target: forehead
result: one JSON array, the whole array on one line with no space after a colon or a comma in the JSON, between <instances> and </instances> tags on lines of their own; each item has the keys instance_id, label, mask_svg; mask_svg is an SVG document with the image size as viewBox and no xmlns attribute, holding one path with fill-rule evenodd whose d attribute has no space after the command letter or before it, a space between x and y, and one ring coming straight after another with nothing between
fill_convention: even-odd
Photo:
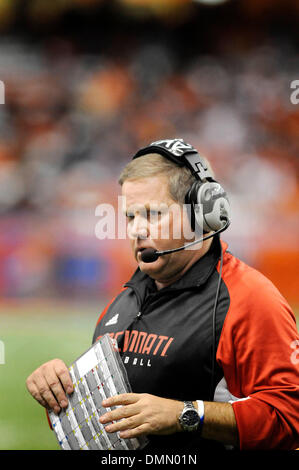
<instances>
[{"instance_id":1,"label":"forehead","mask_svg":"<svg viewBox=\"0 0 299 470\"><path fill-rule=\"evenodd\" d=\"M169 193L168 186L168 178L165 176L154 176L152 177L142 178L135 180L127 180L123 183L122 188L122 195L125 196L125 203L127 207L129 206L141 204L145 206L156 203L164 203L171 204L174 202Z\"/></svg>"}]
</instances>

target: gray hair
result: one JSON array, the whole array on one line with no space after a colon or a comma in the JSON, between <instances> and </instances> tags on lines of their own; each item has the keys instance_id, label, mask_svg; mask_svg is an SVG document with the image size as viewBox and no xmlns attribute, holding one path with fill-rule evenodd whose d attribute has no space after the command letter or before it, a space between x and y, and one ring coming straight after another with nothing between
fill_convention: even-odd
<instances>
[{"instance_id":1,"label":"gray hair","mask_svg":"<svg viewBox=\"0 0 299 470\"><path fill-rule=\"evenodd\" d=\"M193 183L196 179L187 167L179 167L178 165L157 153L152 153L137 158L129 162L124 168L121 173L118 181L121 187L126 180L136 180L149 177L158 176L165 176L168 178L169 182L168 186L169 192L173 200L183 205L185 201L185 195ZM212 172L211 167L207 159L203 158L210 170Z\"/></svg>"}]
</instances>

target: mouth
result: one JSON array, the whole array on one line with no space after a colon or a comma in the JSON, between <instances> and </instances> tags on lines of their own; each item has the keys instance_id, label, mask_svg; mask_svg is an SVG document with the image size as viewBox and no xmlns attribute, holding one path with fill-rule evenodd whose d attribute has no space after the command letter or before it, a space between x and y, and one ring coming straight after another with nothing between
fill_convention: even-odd
<instances>
[{"instance_id":1,"label":"mouth","mask_svg":"<svg viewBox=\"0 0 299 470\"><path fill-rule=\"evenodd\" d=\"M152 248L150 247L139 247L135 249L135 255L138 261L141 261L141 254L145 249Z\"/></svg>"}]
</instances>

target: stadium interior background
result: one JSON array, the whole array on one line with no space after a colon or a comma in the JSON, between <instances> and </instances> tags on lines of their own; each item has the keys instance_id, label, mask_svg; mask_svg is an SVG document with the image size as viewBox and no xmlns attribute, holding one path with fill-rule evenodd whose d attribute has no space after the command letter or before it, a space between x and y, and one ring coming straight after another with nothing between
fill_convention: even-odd
<instances>
[{"instance_id":1,"label":"stadium interior background","mask_svg":"<svg viewBox=\"0 0 299 470\"><path fill-rule=\"evenodd\" d=\"M90 345L94 326L103 305L115 294L136 268L126 240L99 240L95 234L97 205L104 203L117 204L119 172L138 148L162 137L183 137L209 158L217 176L229 193L232 206L232 225L223 236L233 253L265 274L276 284L297 313L299 302L297 271L299 257L298 242L298 159L299 105L291 101L291 82L299 78L298 51L298 28L299 4L290 0L207 0L203 1L179 0L50 0L4 0L0 6L0 79L5 86L5 104L0 104L0 310L2 357L0 361L0 449L33 449L58 448L55 439L48 429L43 411L25 391L25 378L41 363L58 356L70 363Z\"/></svg>"}]
</instances>

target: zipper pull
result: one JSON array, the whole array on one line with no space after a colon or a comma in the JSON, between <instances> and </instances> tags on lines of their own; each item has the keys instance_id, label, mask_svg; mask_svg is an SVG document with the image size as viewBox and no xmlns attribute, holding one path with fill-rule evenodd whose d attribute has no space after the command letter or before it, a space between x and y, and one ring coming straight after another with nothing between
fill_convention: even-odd
<instances>
[{"instance_id":1,"label":"zipper pull","mask_svg":"<svg viewBox=\"0 0 299 470\"><path fill-rule=\"evenodd\" d=\"M136 318L139 319L141 318L142 313L139 311Z\"/></svg>"}]
</instances>

